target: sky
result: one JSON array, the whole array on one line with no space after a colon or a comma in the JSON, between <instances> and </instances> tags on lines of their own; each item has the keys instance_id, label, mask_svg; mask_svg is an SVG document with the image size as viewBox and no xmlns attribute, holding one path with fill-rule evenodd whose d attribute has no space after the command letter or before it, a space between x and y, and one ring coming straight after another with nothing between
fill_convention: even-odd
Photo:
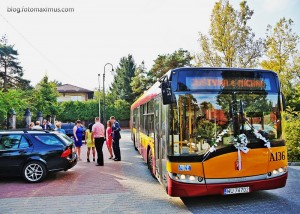
<instances>
[{"instance_id":1,"label":"sky","mask_svg":"<svg viewBox=\"0 0 300 214\"><path fill-rule=\"evenodd\" d=\"M151 69L154 60L161 54L169 54L181 48L189 51L193 54L199 53L199 45L198 40L199 32L207 34L209 29L211 12L216 1L210 0L87 0L0 0L0 36L7 35L9 45L13 44L19 53L19 60L24 69L24 78L30 80L33 87L47 74L50 80L56 80L66 84L70 84L91 90L99 87L98 74L100 74L100 84L102 89L104 65L109 62L116 68L122 57L132 54L137 65L144 61L147 69ZM294 22L293 31L300 36L300 0L247 0L249 7L255 11L249 24L257 38L265 36L267 25L275 25L281 17L291 18ZM55 12L17 12L18 8L23 11L29 8L73 8L74 12L59 13ZM114 73L111 72L111 68L108 64L105 68L106 79L105 84L106 91L112 82ZM241 0L230 0L231 4L237 9Z\"/></svg>"}]
</instances>

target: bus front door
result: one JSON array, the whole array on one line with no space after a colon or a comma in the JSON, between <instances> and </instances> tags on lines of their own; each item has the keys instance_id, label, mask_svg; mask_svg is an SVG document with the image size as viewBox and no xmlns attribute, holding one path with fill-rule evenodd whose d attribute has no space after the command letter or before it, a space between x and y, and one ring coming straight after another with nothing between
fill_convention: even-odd
<instances>
[{"instance_id":1,"label":"bus front door","mask_svg":"<svg viewBox=\"0 0 300 214\"><path fill-rule=\"evenodd\" d=\"M160 98L156 98L155 101L155 122L154 120L155 126L155 166L155 174L159 182L162 183L161 176L162 172L161 151L161 135L162 137L161 129L161 105Z\"/></svg>"}]
</instances>

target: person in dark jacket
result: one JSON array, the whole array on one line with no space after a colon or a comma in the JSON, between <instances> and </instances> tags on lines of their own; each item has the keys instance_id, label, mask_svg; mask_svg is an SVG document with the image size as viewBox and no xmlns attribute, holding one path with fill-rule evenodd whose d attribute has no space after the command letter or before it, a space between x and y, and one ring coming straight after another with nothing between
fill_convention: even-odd
<instances>
[{"instance_id":1,"label":"person in dark jacket","mask_svg":"<svg viewBox=\"0 0 300 214\"><path fill-rule=\"evenodd\" d=\"M45 119L44 118L42 126L43 130L50 130L51 128L50 123L49 125L49 121L48 121Z\"/></svg>"},{"instance_id":2,"label":"person in dark jacket","mask_svg":"<svg viewBox=\"0 0 300 214\"><path fill-rule=\"evenodd\" d=\"M121 156L119 144L119 141L121 137L120 133L121 129L119 123L116 121L114 116L112 116L111 115L110 120L112 124L112 130L113 146L113 151L115 155L114 161L121 161Z\"/></svg>"}]
</instances>

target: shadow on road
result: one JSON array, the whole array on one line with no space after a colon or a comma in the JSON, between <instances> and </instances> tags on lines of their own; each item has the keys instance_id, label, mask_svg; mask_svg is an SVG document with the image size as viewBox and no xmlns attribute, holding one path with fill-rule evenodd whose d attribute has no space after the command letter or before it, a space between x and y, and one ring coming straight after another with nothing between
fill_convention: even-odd
<instances>
[{"instance_id":1,"label":"shadow on road","mask_svg":"<svg viewBox=\"0 0 300 214\"><path fill-rule=\"evenodd\" d=\"M188 198L181 198L183 202L191 213L214 213L212 212L221 213L283 213L295 213L300 207L295 203L292 207L287 199L278 195L272 194L272 192L266 191L260 191L247 194L241 194L224 196L220 195L207 196Z\"/></svg>"}]
</instances>

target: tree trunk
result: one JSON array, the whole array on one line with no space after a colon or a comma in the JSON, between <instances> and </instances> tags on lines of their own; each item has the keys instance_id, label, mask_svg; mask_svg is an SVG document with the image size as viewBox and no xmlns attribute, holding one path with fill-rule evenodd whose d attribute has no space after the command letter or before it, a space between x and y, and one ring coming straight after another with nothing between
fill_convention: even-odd
<instances>
[{"instance_id":1,"label":"tree trunk","mask_svg":"<svg viewBox=\"0 0 300 214\"><path fill-rule=\"evenodd\" d=\"M5 61L4 66L4 88L3 92L7 92L7 65Z\"/></svg>"}]
</instances>

